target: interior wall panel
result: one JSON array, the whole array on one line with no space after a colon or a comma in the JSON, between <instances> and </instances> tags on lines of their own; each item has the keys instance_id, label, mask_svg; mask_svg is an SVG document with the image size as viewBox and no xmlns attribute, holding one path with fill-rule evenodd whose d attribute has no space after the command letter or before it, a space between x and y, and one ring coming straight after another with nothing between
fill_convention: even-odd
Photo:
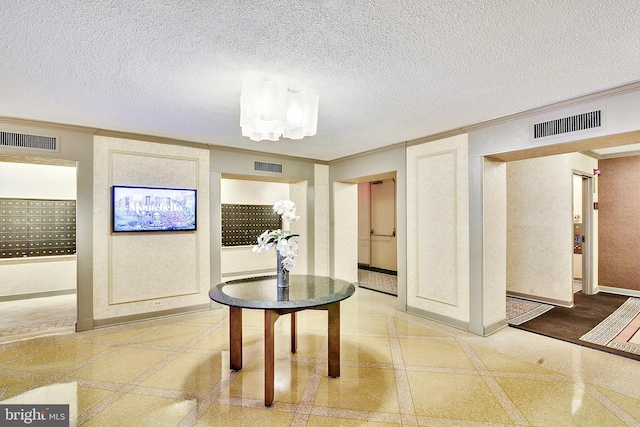
<instances>
[{"instance_id":1,"label":"interior wall panel","mask_svg":"<svg viewBox=\"0 0 640 427\"><path fill-rule=\"evenodd\" d=\"M94 145L94 269L95 273L94 317L101 320L194 306L209 304L208 292L210 285L209 154L208 150L189 147L101 136L97 136ZM111 223L110 190L112 185L121 185L197 189L197 230L188 232L130 233L111 233Z\"/></svg>"},{"instance_id":2,"label":"interior wall panel","mask_svg":"<svg viewBox=\"0 0 640 427\"><path fill-rule=\"evenodd\" d=\"M506 189L506 162L494 161L484 158L483 165L483 222L484 226L483 243L485 249L483 253L483 270L484 274L483 287L483 326L487 328L502 322L506 327L506 237L507 218L506 205L507 194Z\"/></svg>"},{"instance_id":3,"label":"interior wall panel","mask_svg":"<svg viewBox=\"0 0 640 427\"><path fill-rule=\"evenodd\" d=\"M469 319L469 194L467 134L407 147L407 305L409 311L461 328L468 329Z\"/></svg>"},{"instance_id":4,"label":"interior wall panel","mask_svg":"<svg viewBox=\"0 0 640 427\"><path fill-rule=\"evenodd\" d=\"M572 216L572 172L568 154L510 162L507 165L507 291L567 306L572 305L572 259L573 255L572 234L573 221Z\"/></svg>"},{"instance_id":5,"label":"interior wall panel","mask_svg":"<svg viewBox=\"0 0 640 427\"><path fill-rule=\"evenodd\" d=\"M357 259L358 242L357 235L357 184L333 182L333 203L334 217L339 216L341 221L335 221L333 234L334 250L333 269L332 276L338 278L352 282L358 282Z\"/></svg>"},{"instance_id":6,"label":"interior wall panel","mask_svg":"<svg viewBox=\"0 0 640 427\"><path fill-rule=\"evenodd\" d=\"M416 160L418 172L417 190L418 194L418 254L417 297L455 306L458 302L457 257L457 204L454 196L456 189L456 151L451 151L422 157ZM450 286L442 286L443 282Z\"/></svg>"}]
</instances>

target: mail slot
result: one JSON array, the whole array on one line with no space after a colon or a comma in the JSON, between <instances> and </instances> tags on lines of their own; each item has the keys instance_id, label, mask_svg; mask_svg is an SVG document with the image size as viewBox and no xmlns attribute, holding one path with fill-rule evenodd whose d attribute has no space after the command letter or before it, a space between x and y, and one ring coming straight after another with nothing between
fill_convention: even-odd
<instances>
[{"instance_id":1,"label":"mail slot","mask_svg":"<svg viewBox=\"0 0 640 427\"><path fill-rule=\"evenodd\" d=\"M48 256L75 253L76 207L75 200L16 199L15 199L0 198L0 248L2 252L2 258L11 258L35 256Z\"/></svg>"}]
</instances>

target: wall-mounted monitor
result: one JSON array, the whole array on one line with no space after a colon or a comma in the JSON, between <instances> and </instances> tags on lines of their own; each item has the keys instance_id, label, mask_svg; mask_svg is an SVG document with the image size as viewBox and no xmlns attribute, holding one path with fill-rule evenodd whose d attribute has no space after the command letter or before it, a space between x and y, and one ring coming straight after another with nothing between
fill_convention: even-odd
<instances>
[{"instance_id":1,"label":"wall-mounted monitor","mask_svg":"<svg viewBox=\"0 0 640 427\"><path fill-rule=\"evenodd\" d=\"M172 231L185 231L196 230L196 189L185 189L121 186L112 186L112 228L114 232Z\"/></svg>"}]
</instances>

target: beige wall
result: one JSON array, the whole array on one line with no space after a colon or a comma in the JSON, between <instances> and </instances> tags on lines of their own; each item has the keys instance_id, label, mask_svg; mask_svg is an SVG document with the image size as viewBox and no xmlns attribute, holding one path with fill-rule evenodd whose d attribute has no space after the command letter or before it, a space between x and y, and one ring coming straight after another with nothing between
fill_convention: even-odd
<instances>
[{"instance_id":1,"label":"beige wall","mask_svg":"<svg viewBox=\"0 0 640 427\"><path fill-rule=\"evenodd\" d=\"M244 204L273 205L276 201L289 198L289 184L285 183L258 181L243 179L235 179L221 178L221 204Z\"/></svg>"},{"instance_id":2,"label":"beige wall","mask_svg":"<svg viewBox=\"0 0 640 427\"><path fill-rule=\"evenodd\" d=\"M484 248L482 261L483 265L483 325L485 333L506 326L506 260L507 256L506 239L507 220L506 203L507 192L506 187L506 163L484 158L483 165L483 242Z\"/></svg>"},{"instance_id":3,"label":"beige wall","mask_svg":"<svg viewBox=\"0 0 640 427\"><path fill-rule=\"evenodd\" d=\"M330 219L329 176L329 165L314 164L314 208L313 212L314 218L314 274L324 276L330 276Z\"/></svg>"},{"instance_id":4,"label":"beige wall","mask_svg":"<svg viewBox=\"0 0 640 427\"><path fill-rule=\"evenodd\" d=\"M573 195L572 191L573 171L592 172L597 163L595 159L576 153L537 158L507 163L507 291L512 294L526 296L560 305L569 306L573 304Z\"/></svg>"},{"instance_id":5,"label":"beige wall","mask_svg":"<svg viewBox=\"0 0 640 427\"><path fill-rule=\"evenodd\" d=\"M358 264L370 265L371 261L371 255L370 251L371 239L370 233L371 229L370 216L370 182L358 183Z\"/></svg>"},{"instance_id":6,"label":"beige wall","mask_svg":"<svg viewBox=\"0 0 640 427\"><path fill-rule=\"evenodd\" d=\"M340 217L340 221L334 222L334 250L333 269L332 276L338 278L351 282L358 282L357 260L358 245L357 234L357 184L333 182L333 218Z\"/></svg>"},{"instance_id":7,"label":"beige wall","mask_svg":"<svg viewBox=\"0 0 640 427\"><path fill-rule=\"evenodd\" d=\"M296 215L300 216L299 220L289 224L290 232L300 235L296 238L298 242L298 257L296 257L296 266L291 274L309 274L309 269L310 249L309 251L310 242L314 241L307 231L311 228L309 227L310 219L310 213L306 202L308 191L308 185L307 181L302 181L289 184L289 199L295 203L296 207Z\"/></svg>"},{"instance_id":8,"label":"beige wall","mask_svg":"<svg viewBox=\"0 0 640 427\"><path fill-rule=\"evenodd\" d=\"M43 257L18 259L0 259L0 298L10 296L35 296L64 291L69 292L76 292L76 271L77 267L76 256L69 256ZM0 198L64 199L76 200L76 167L51 165L27 163L5 162L0 161Z\"/></svg>"},{"instance_id":9,"label":"beige wall","mask_svg":"<svg viewBox=\"0 0 640 427\"><path fill-rule=\"evenodd\" d=\"M76 270L77 266L75 256L68 256L16 259L3 259L0 263L0 300L7 297L17 298L15 297L25 298L36 296L46 296L50 294L76 292Z\"/></svg>"},{"instance_id":10,"label":"beige wall","mask_svg":"<svg viewBox=\"0 0 640 427\"><path fill-rule=\"evenodd\" d=\"M468 169L468 141L467 134L407 147L407 300L408 310L464 329L468 329L469 315L469 192Z\"/></svg>"},{"instance_id":11,"label":"beige wall","mask_svg":"<svg viewBox=\"0 0 640 427\"><path fill-rule=\"evenodd\" d=\"M76 199L76 171L75 166L65 166L8 162L4 162L0 160L0 197L6 198L59 199Z\"/></svg>"},{"instance_id":12,"label":"beige wall","mask_svg":"<svg viewBox=\"0 0 640 427\"><path fill-rule=\"evenodd\" d=\"M100 324L128 316L198 306L209 306L210 270L209 169L209 153L206 149L100 136L94 141L94 226L93 230L94 246L94 317ZM111 233L110 187L114 185L119 185L184 188L198 189L198 202L197 231L173 233Z\"/></svg>"}]
</instances>

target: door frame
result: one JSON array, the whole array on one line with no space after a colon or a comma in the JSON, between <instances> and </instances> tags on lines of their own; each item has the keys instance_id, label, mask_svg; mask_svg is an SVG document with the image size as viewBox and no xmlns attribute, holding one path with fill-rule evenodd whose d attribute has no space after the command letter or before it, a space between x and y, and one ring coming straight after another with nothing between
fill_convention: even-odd
<instances>
[{"instance_id":1,"label":"door frame","mask_svg":"<svg viewBox=\"0 0 640 427\"><path fill-rule=\"evenodd\" d=\"M591 295L595 293L594 278L594 214L593 203L594 185L593 174L587 173L577 170L572 170L572 189L573 187L573 176L580 176L582 179L582 208L583 232L586 240L582 242L582 292L587 295Z\"/></svg>"}]
</instances>

